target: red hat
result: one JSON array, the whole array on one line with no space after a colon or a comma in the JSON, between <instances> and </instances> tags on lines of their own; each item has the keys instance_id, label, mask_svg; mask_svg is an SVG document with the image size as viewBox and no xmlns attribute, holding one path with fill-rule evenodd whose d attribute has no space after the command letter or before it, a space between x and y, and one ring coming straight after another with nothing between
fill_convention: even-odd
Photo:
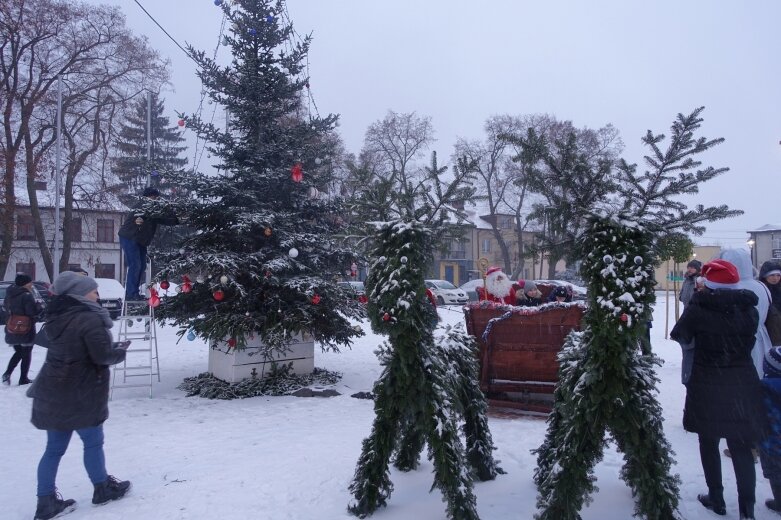
<instances>
[{"instance_id":1,"label":"red hat","mask_svg":"<svg viewBox=\"0 0 781 520\"><path fill-rule=\"evenodd\" d=\"M705 286L712 289L726 288L727 289L735 289L740 279L736 266L725 260L721 259L717 259L705 264L702 268L702 274L705 278Z\"/></svg>"},{"instance_id":2,"label":"red hat","mask_svg":"<svg viewBox=\"0 0 781 520\"><path fill-rule=\"evenodd\" d=\"M495 272L500 271L502 271L502 268L498 266L493 266L489 268L488 268L486 272L486 276L490 275Z\"/></svg>"}]
</instances>

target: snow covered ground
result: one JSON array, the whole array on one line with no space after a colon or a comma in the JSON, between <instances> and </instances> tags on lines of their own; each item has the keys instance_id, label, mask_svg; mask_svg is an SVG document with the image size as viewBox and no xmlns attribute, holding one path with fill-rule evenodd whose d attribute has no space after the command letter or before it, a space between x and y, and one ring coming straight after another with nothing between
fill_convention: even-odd
<instances>
[{"instance_id":1,"label":"snow covered ground","mask_svg":"<svg viewBox=\"0 0 781 520\"><path fill-rule=\"evenodd\" d=\"M373 417L372 401L350 398L351 393L370 390L380 370L373 349L382 340L368 331L351 349L338 354L316 353L316 365L345 374L336 388L343 395L332 398L275 397L228 401L187 398L176 386L186 377L207 371L207 346L198 340L177 342L174 328L158 328L162 383L156 384L152 400L142 388L117 390L110 405L110 418L105 424L107 465L110 473L134 483L128 498L98 508L91 505L92 488L81 463L81 441L75 437L59 468L58 486L64 497L77 499L80 507L66 519L146 520L169 519L259 519L270 520L351 519L345 508L351 497L348 490L363 439L368 434ZM535 511L536 492L532 479L536 458L529 452L541 444L547 427L542 419L524 417L511 419L490 418L498 458L507 473L493 482L475 483L479 514L483 520L531 520ZM14 520L32 518L35 508L36 467L45 443L45 434L29 424L31 402L24 394L24 387L17 387L18 368L11 387L0 388L0 447L0 518ZM685 389L680 383L680 349L676 343L665 339L665 296L660 292L652 334L654 349L666 362L660 370L660 400L665 413L665 432L677 455L674 470L683 478L680 512L686 520L703 520L717 518L697 502L696 494L706 490L699 460L696 436L685 432L681 425ZM445 519L445 506L438 491L430 493L432 464L424 460L420 470L406 474L391 470L395 489L387 507L371 517L378 520ZM632 518L633 502L627 486L618 478L623 459L610 447L596 470L599 489L592 504L582 512L583 520L626 520ZM728 518L738 518L734 476L729 458L722 458ZM769 486L758 468L756 519L779 518L763 505L770 496ZM444 322L464 321L460 308L439 309ZM45 350L35 347L31 375L35 376L44 358ZM5 367L13 349L0 347L0 366ZM674 320L670 306L670 329Z\"/></svg>"}]
</instances>

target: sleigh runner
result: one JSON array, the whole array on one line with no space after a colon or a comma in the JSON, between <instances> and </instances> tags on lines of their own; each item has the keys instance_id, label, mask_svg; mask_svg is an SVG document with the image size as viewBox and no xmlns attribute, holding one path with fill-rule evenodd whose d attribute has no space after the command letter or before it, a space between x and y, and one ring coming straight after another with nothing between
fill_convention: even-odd
<instances>
[{"instance_id":1,"label":"sleigh runner","mask_svg":"<svg viewBox=\"0 0 781 520\"><path fill-rule=\"evenodd\" d=\"M570 330L581 330L581 322L586 307L582 302L562 303L550 303L537 307L516 307L483 301L465 306L467 332L476 338L480 349L480 386L492 407L547 413L551 411L553 391L558 380L558 365L557 356Z\"/></svg>"}]
</instances>

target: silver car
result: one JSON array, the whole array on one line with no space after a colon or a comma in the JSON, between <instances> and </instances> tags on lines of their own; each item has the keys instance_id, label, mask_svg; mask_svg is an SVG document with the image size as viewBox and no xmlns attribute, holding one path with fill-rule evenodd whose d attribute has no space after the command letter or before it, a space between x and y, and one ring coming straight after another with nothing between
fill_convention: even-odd
<instances>
[{"instance_id":1,"label":"silver car","mask_svg":"<svg viewBox=\"0 0 781 520\"><path fill-rule=\"evenodd\" d=\"M426 287L432 291L439 305L462 305L468 302L468 298L466 292L458 288L448 281L444 280L425 280Z\"/></svg>"}]
</instances>

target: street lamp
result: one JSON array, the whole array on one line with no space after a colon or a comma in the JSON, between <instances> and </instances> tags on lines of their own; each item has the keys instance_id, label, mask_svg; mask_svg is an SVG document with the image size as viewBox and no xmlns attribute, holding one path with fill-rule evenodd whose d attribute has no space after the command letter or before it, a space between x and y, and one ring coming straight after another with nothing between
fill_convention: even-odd
<instances>
[{"instance_id":1,"label":"street lamp","mask_svg":"<svg viewBox=\"0 0 781 520\"><path fill-rule=\"evenodd\" d=\"M756 268L756 267L754 259L754 249L755 241L753 237L749 239L746 242L749 248L752 267Z\"/></svg>"}]
</instances>

